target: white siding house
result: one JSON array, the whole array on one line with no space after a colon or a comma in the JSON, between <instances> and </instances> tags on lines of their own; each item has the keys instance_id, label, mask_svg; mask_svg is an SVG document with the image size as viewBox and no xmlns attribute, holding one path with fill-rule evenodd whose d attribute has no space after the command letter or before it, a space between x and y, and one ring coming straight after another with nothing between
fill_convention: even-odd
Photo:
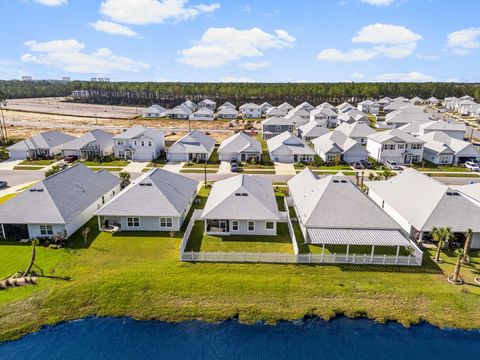
<instances>
[{"instance_id":1,"label":"white siding house","mask_svg":"<svg viewBox=\"0 0 480 360\"><path fill-rule=\"evenodd\" d=\"M10 158L17 160L25 159L48 158L61 154L62 150L60 146L75 139L76 138L58 131L47 131L16 143L7 148Z\"/></svg>"},{"instance_id":2,"label":"white siding house","mask_svg":"<svg viewBox=\"0 0 480 360\"><path fill-rule=\"evenodd\" d=\"M262 110L260 106L256 104L252 103L247 103L239 107L240 114L245 118L260 118L262 115Z\"/></svg>"},{"instance_id":3,"label":"white siding house","mask_svg":"<svg viewBox=\"0 0 480 360\"><path fill-rule=\"evenodd\" d=\"M377 133L367 136L367 150L371 156L379 162L384 163L387 161L394 161L401 165L409 165L421 162L423 157L423 147L424 141L402 131L398 129L389 130Z\"/></svg>"},{"instance_id":4,"label":"white siding house","mask_svg":"<svg viewBox=\"0 0 480 360\"><path fill-rule=\"evenodd\" d=\"M114 143L114 153L116 158L140 161L151 161L158 158L163 150L165 149L165 140L163 131L156 129L148 128L141 126L136 126L125 131L113 137Z\"/></svg>"},{"instance_id":5,"label":"white siding house","mask_svg":"<svg viewBox=\"0 0 480 360\"><path fill-rule=\"evenodd\" d=\"M308 163L313 161L315 153L305 142L291 133L287 131L283 133L267 140L267 144L269 155L272 161L284 163L302 163L300 162Z\"/></svg>"},{"instance_id":6,"label":"white siding house","mask_svg":"<svg viewBox=\"0 0 480 360\"><path fill-rule=\"evenodd\" d=\"M222 161L230 161L235 160L239 162L247 162L253 159L258 162L261 160L262 148L260 142L256 139L250 136L243 132L240 132L224 140L220 145L218 149L219 159Z\"/></svg>"},{"instance_id":7,"label":"white siding house","mask_svg":"<svg viewBox=\"0 0 480 360\"><path fill-rule=\"evenodd\" d=\"M328 163L341 161L347 163L366 161L368 158L368 151L355 140L349 137L342 132L335 130L312 140L314 150L324 161Z\"/></svg>"},{"instance_id":8,"label":"white siding house","mask_svg":"<svg viewBox=\"0 0 480 360\"><path fill-rule=\"evenodd\" d=\"M104 131L99 129L95 129L86 133L83 135L65 144L61 145L63 156L73 155L78 157L80 159L102 159L107 156L112 155L114 144L113 135Z\"/></svg>"},{"instance_id":9,"label":"white siding house","mask_svg":"<svg viewBox=\"0 0 480 360\"><path fill-rule=\"evenodd\" d=\"M204 134L198 131L194 130L175 142L172 146L170 146L167 152L167 160L175 162L190 162L207 161L210 157L215 147L215 140Z\"/></svg>"}]
</instances>

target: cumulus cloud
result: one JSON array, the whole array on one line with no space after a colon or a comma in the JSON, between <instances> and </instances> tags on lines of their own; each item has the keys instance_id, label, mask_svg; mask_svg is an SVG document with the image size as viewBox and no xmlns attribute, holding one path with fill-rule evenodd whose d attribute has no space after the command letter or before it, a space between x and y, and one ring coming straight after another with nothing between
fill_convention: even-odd
<instances>
[{"instance_id":1,"label":"cumulus cloud","mask_svg":"<svg viewBox=\"0 0 480 360\"><path fill-rule=\"evenodd\" d=\"M248 70L257 70L271 66L271 63L266 61L263 61L259 62L248 62L240 64L238 65L241 67Z\"/></svg>"},{"instance_id":2,"label":"cumulus cloud","mask_svg":"<svg viewBox=\"0 0 480 360\"><path fill-rule=\"evenodd\" d=\"M220 7L220 4L216 3L207 4L189 5L187 0L106 0L101 3L100 13L101 13L120 23L142 25L160 23L170 19L175 21L192 19L204 13L211 13Z\"/></svg>"},{"instance_id":3,"label":"cumulus cloud","mask_svg":"<svg viewBox=\"0 0 480 360\"><path fill-rule=\"evenodd\" d=\"M320 51L317 56L318 60L334 62L348 62L367 61L377 57L384 57L400 59L410 56L415 50L418 41L422 39L422 36L403 26L377 23L366 26L359 30L355 36L350 40L357 44L368 44L372 46L365 48L355 48L345 51L333 48L325 49Z\"/></svg>"},{"instance_id":4,"label":"cumulus cloud","mask_svg":"<svg viewBox=\"0 0 480 360\"><path fill-rule=\"evenodd\" d=\"M447 35L447 40L446 47L448 51L456 55L472 55L474 52L474 50L480 48L480 28L468 28L453 32Z\"/></svg>"},{"instance_id":5,"label":"cumulus cloud","mask_svg":"<svg viewBox=\"0 0 480 360\"><path fill-rule=\"evenodd\" d=\"M67 0L34 0L35 2L40 4L43 5L52 7L62 5L67 3Z\"/></svg>"},{"instance_id":6,"label":"cumulus cloud","mask_svg":"<svg viewBox=\"0 0 480 360\"><path fill-rule=\"evenodd\" d=\"M116 23L108 21L97 21L97 22L89 24L92 27L97 31L103 32L115 35L120 35L132 37L139 35L137 33L126 26Z\"/></svg>"},{"instance_id":7,"label":"cumulus cloud","mask_svg":"<svg viewBox=\"0 0 480 360\"><path fill-rule=\"evenodd\" d=\"M429 82L434 81L434 77L418 72L411 72L407 73L388 73L379 75L375 77L375 81L382 82Z\"/></svg>"},{"instance_id":8,"label":"cumulus cloud","mask_svg":"<svg viewBox=\"0 0 480 360\"><path fill-rule=\"evenodd\" d=\"M39 64L61 69L66 72L77 73L109 74L117 72L132 72L136 73L149 68L148 64L134 60L124 56L120 56L113 54L111 50L107 48L100 48L92 53L88 53L84 52L85 44L73 39L66 40L56 40L47 42L27 41L24 45L29 48L30 52L22 55L21 61L31 63Z\"/></svg>"},{"instance_id":9,"label":"cumulus cloud","mask_svg":"<svg viewBox=\"0 0 480 360\"><path fill-rule=\"evenodd\" d=\"M258 28L242 30L230 27L224 28L211 28L207 29L198 42L190 48L179 51L180 56L179 61L192 66L206 68L220 67L243 58L256 57L260 57L264 55L264 51L271 49L281 49L291 47L296 40L293 36L289 35L285 30L277 30L273 33L268 33Z\"/></svg>"},{"instance_id":10,"label":"cumulus cloud","mask_svg":"<svg viewBox=\"0 0 480 360\"><path fill-rule=\"evenodd\" d=\"M394 0L361 0L361 2L366 3L371 5L380 6L387 6L391 5L396 1Z\"/></svg>"},{"instance_id":11,"label":"cumulus cloud","mask_svg":"<svg viewBox=\"0 0 480 360\"><path fill-rule=\"evenodd\" d=\"M362 80L364 78L364 74L363 73L355 72L350 75L350 78L354 80Z\"/></svg>"}]
</instances>

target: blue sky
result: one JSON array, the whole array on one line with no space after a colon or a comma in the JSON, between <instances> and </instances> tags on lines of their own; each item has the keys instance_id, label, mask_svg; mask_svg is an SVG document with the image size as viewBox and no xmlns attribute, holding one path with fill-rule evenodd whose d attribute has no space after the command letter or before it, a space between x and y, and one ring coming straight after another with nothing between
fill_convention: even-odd
<instances>
[{"instance_id":1,"label":"blue sky","mask_svg":"<svg viewBox=\"0 0 480 360\"><path fill-rule=\"evenodd\" d=\"M456 81L479 82L480 44L480 1L476 0L252 0L41 0L3 0L0 27L2 35L2 49L0 53L0 79L11 79L30 74L34 79L70 77L74 79L88 79L95 76L109 77L113 80L166 81L249 81L272 82L341 81Z\"/></svg>"}]
</instances>

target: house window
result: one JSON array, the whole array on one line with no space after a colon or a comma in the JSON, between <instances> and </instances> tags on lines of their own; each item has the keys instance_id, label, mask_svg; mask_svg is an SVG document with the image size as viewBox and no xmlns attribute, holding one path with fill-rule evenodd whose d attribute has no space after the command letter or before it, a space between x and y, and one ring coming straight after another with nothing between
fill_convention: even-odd
<instances>
[{"instance_id":1,"label":"house window","mask_svg":"<svg viewBox=\"0 0 480 360\"><path fill-rule=\"evenodd\" d=\"M274 222L268 221L265 224L265 229L268 230L273 230L274 228Z\"/></svg>"},{"instance_id":2,"label":"house window","mask_svg":"<svg viewBox=\"0 0 480 360\"><path fill-rule=\"evenodd\" d=\"M275 125L275 131L281 131L281 126L279 125Z\"/></svg>"},{"instance_id":3,"label":"house window","mask_svg":"<svg viewBox=\"0 0 480 360\"><path fill-rule=\"evenodd\" d=\"M414 150L418 150L422 149L422 144L411 144L411 149Z\"/></svg>"},{"instance_id":4,"label":"house window","mask_svg":"<svg viewBox=\"0 0 480 360\"><path fill-rule=\"evenodd\" d=\"M151 147L152 145L152 141L148 141L148 146Z\"/></svg>"},{"instance_id":5,"label":"house window","mask_svg":"<svg viewBox=\"0 0 480 360\"><path fill-rule=\"evenodd\" d=\"M449 164L450 162L450 157L448 156L440 156L440 163L443 164Z\"/></svg>"},{"instance_id":6,"label":"house window","mask_svg":"<svg viewBox=\"0 0 480 360\"><path fill-rule=\"evenodd\" d=\"M134 145L137 146L137 141L134 141Z\"/></svg>"},{"instance_id":7,"label":"house window","mask_svg":"<svg viewBox=\"0 0 480 360\"><path fill-rule=\"evenodd\" d=\"M253 221L248 221L248 231L253 231L251 232L255 231L255 222Z\"/></svg>"},{"instance_id":8,"label":"house window","mask_svg":"<svg viewBox=\"0 0 480 360\"><path fill-rule=\"evenodd\" d=\"M420 162L420 156L418 155L412 155L412 163L416 163Z\"/></svg>"},{"instance_id":9,"label":"house window","mask_svg":"<svg viewBox=\"0 0 480 360\"><path fill-rule=\"evenodd\" d=\"M173 218L171 217L160 217L160 227L165 228L169 228L173 227Z\"/></svg>"},{"instance_id":10,"label":"house window","mask_svg":"<svg viewBox=\"0 0 480 360\"><path fill-rule=\"evenodd\" d=\"M140 223L139 218L137 217L127 217L127 227L139 227Z\"/></svg>"},{"instance_id":11,"label":"house window","mask_svg":"<svg viewBox=\"0 0 480 360\"><path fill-rule=\"evenodd\" d=\"M124 145L124 140L117 140L117 145Z\"/></svg>"},{"instance_id":12,"label":"house window","mask_svg":"<svg viewBox=\"0 0 480 360\"><path fill-rule=\"evenodd\" d=\"M237 220L233 220L232 223L232 231L239 231L239 221Z\"/></svg>"},{"instance_id":13,"label":"house window","mask_svg":"<svg viewBox=\"0 0 480 360\"><path fill-rule=\"evenodd\" d=\"M123 151L118 151L118 157L121 158L125 157L125 152Z\"/></svg>"},{"instance_id":14,"label":"house window","mask_svg":"<svg viewBox=\"0 0 480 360\"><path fill-rule=\"evenodd\" d=\"M389 146L389 150L395 150L395 144L390 144Z\"/></svg>"},{"instance_id":15,"label":"house window","mask_svg":"<svg viewBox=\"0 0 480 360\"><path fill-rule=\"evenodd\" d=\"M51 225L40 225L40 234L43 235L53 235L53 226Z\"/></svg>"},{"instance_id":16,"label":"house window","mask_svg":"<svg viewBox=\"0 0 480 360\"><path fill-rule=\"evenodd\" d=\"M404 149L405 148L405 144L398 144L398 149Z\"/></svg>"}]
</instances>

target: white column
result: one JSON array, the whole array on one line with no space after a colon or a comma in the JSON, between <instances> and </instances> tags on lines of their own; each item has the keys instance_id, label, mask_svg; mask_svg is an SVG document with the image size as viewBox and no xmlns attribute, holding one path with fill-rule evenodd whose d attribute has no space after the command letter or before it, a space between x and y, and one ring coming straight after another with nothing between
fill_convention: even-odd
<instances>
[{"instance_id":1,"label":"white column","mask_svg":"<svg viewBox=\"0 0 480 360\"><path fill-rule=\"evenodd\" d=\"M99 231L102 231L101 220L101 216L97 216L98 222L98 227Z\"/></svg>"},{"instance_id":2,"label":"white column","mask_svg":"<svg viewBox=\"0 0 480 360\"><path fill-rule=\"evenodd\" d=\"M2 234L4 239L6 239L6 236L4 228L4 224L2 222L1 226Z\"/></svg>"},{"instance_id":3,"label":"white column","mask_svg":"<svg viewBox=\"0 0 480 360\"><path fill-rule=\"evenodd\" d=\"M349 252L349 244L347 244L346 257L346 262L348 260Z\"/></svg>"},{"instance_id":4,"label":"white column","mask_svg":"<svg viewBox=\"0 0 480 360\"><path fill-rule=\"evenodd\" d=\"M371 261L373 262L375 247L375 245L372 245L371 257Z\"/></svg>"},{"instance_id":5,"label":"white column","mask_svg":"<svg viewBox=\"0 0 480 360\"><path fill-rule=\"evenodd\" d=\"M322 255L324 255L325 249L325 243L323 243L322 246ZM3 225L2 226L3 228Z\"/></svg>"}]
</instances>

